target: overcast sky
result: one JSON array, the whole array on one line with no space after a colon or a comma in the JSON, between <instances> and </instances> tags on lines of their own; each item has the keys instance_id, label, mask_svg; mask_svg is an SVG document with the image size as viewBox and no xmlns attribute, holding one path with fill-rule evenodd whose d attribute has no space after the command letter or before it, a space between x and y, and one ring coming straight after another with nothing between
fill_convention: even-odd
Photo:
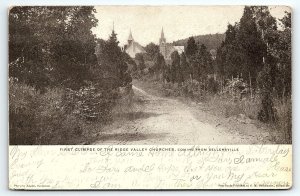
<instances>
[{"instance_id":1,"label":"overcast sky","mask_svg":"<svg viewBox=\"0 0 300 196\"><path fill-rule=\"evenodd\" d=\"M93 31L98 38L107 39L111 33L114 21L114 28L121 46L126 43L131 28L134 40L144 46L152 41L157 44L160 36L162 26L168 43L195 35L199 35L219 33L225 33L228 23L232 24L239 21L243 13L243 6L96 6L97 11L96 16L99 21L97 29L96 27ZM269 8L272 15L277 18L282 18L284 15L284 11L289 9L288 7L278 6L273 6Z\"/></svg>"}]
</instances>

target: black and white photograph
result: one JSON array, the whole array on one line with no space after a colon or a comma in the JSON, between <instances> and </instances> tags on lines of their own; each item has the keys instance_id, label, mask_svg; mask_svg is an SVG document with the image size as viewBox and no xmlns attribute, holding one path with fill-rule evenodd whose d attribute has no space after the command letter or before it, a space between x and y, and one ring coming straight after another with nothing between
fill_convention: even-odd
<instances>
[{"instance_id":1,"label":"black and white photograph","mask_svg":"<svg viewBox=\"0 0 300 196\"><path fill-rule=\"evenodd\" d=\"M27 6L18 4L7 7L8 26L8 79L6 79L8 91L8 187L12 190L163 190L290 189L293 185L293 169L292 120L294 93L292 86L292 23L294 16L290 5L105 5L52 5Z\"/></svg>"},{"instance_id":2,"label":"black and white photograph","mask_svg":"<svg viewBox=\"0 0 300 196\"><path fill-rule=\"evenodd\" d=\"M292 93L291 70L291 8L287 6L273 6L11 6L9 10L9 145L218 145L255 144L292 144L292 110L291 97Z\"/></svg>"}]
</instances>

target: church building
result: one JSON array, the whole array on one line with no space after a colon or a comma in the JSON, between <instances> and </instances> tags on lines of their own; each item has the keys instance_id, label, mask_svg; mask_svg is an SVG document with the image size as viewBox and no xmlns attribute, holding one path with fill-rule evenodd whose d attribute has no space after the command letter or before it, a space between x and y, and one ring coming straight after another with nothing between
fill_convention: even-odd
<instances>
[{"instance_id":1,"label":"church building","mask_svg":"<svg viewBox=\"0 0 300 196\"><path fill-rule=\"evenodd\" d=\"M135 58L135 55L138 53L144 53L146 52L144 48L137 42L134 41L131 30L130 29L130 33L128 39L128 43L125 47L125 51L131 58Z\"/></svg>"},{"instance_id":2,"label":"church building","mask_svg":"<svg viewBox=\"0 0 300 196\"><path fill-rule=\"evenodd\" d=\"M166 40L163 29L162 27L161 36L159 40L159 47L160 53L164 56L165 60L171 60L171 54L175 51L176 51L180 54L179 55L183 52L184 52L184 46L175 46L171 43L167 43Z\"/></svg>"}]
</instances>

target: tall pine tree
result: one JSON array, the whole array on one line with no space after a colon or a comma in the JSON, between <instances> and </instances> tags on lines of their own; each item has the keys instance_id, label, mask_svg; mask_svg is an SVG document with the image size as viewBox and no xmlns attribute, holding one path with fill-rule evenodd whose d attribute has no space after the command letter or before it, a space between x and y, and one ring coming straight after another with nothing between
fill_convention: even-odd
<instances>
[{"instance_id":1,"label":"tall pine tree","mask_svg":"<svg viewBox=\"0 0 300 196\"><path fill-rule=\"evenodd\" d=\"M132 79L128 70L127 60L127 55L123 52L119 46L118 47L119 42L117 39L117 35L114 30L113 30L108 40L106 41L102 41L102 42L98 44L97 55L100 68L104 78L104 83L107 87L112 88L124 87L130 84L132 80Z\"/></svg>"},{"instance_id":2,"label":"tall pine tree","mask_svg":"<svg viewBox=\"0 0 300 196\"><path fill-rule=\"evenodd\" d=\"M186 56L189 57L195 54L197 50L197 45L195 41L194 37L190 37L187 42L187 45L185 50L186 52Z\"/></svg>"}]
</instances>

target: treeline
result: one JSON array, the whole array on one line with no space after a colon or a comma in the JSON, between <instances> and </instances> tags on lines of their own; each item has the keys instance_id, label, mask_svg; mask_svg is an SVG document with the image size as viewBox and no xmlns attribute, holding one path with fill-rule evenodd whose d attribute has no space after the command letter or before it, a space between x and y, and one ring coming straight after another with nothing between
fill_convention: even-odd
<instances>
[{"instance_id":1,"label":"treeline","mask_svg":"<svg viewBox=\"0 0 300 196\"><path fill-rule=\"evenodd\" d=\"M216 33L218 34L211 34L203 35L193 36L195 40L195 42L201 45L202 44L204 44L207 48L209 51L213 49L217 49L221 44L224 40L225 38L225 34L220 34ZM186 46L189 39L189 38L185 39L184 39L173 42L173 44L180 46Z\"/></svg>"},{"instance_id":2,"label":"treeline","mask_svg":"<svg viewBox=\"0 0 300 196\"><path fill-rule=\"evenodd\" d=\"M75 144L89 135L87 126L93 122L104 124L110 121L112 108L120 95L119 88L130 86L131 78L127 71L126 56L121 52L114 31L108 41L102 41L102 45L98 47L97 56L95 50L97 41L91 30L97 26L97 20L94 15L96 11L92 6L56 7L13 7L9 13L9 132L10 144Z\"/></svg>"},{"instance_id":3,"label":"treeline","mask_svg":"<svg viewBox=\"0 0 300 196\"><path fill-rule=\"evenodd\" d=\"M257 117L264 122L271 121L275 121L277 117L273 107L273 98L286 99L290 100L291 92L291 13L286 12L284 17L278 21L281 21L281 30L278 30L276 19L271 15L267 6L246 6L240 22L233 25L228 25L225 40L217 52L216 64L217 68L216 73L221 76L223 80L232 77L239 78L246 82L254 93L259 91L262 101L262 108Z\"/></svg>"},{"instance_id":4,"label":"treeline","mask_svg":"<svg viewBox=\"0 0 300 196\"><path fill-rule=\"evenodd\" d=\"M228 28L226 32L226 38L217 52L217 62L218 68L217 72L224 77L235 77L239 76L248 81L252 80L254 88L256 88L256 78L264 72L272 71L271 76L272 74L272 86L277 89L279 96L289 95L291 92L291 40L291 14L287 12L283 19L280 19L283 30L277 30L277 26L276 19L270 15L268 8L263 6L257 7L246 7L240 22L233 25L228 25ZM279 78L287 80L283 83ZM285 75L277 75L283 73Z\"/></svg>"},{"instance_id":5,"label":"treeline","mask_svg":"<svg viewBox=\"0 0 300 196\"><path fill-rule=\"evenodd\" d=\"M146 46L146 54L136 54L135 62L137 62L138 68L142 69L147 66L144 65L146 60L153 62L148 68L150 75L154 75L156 79L162 80L166 83L170 83L177 84L182 87L187 84L184 82L196 81L200 84L201 82L203 90L208 90L212 89L207 86L207 78L210 82L214 78L208 77L214 73L214 61L212 56L204 44L197 43L193 37L190 37L185 48L185 52L180 53L179 55L178 51L174 51L171 55L171 59L169 60L164 59L163 55L159 53L159 47L152 43Z\"/></svg>"}]
</instances>

